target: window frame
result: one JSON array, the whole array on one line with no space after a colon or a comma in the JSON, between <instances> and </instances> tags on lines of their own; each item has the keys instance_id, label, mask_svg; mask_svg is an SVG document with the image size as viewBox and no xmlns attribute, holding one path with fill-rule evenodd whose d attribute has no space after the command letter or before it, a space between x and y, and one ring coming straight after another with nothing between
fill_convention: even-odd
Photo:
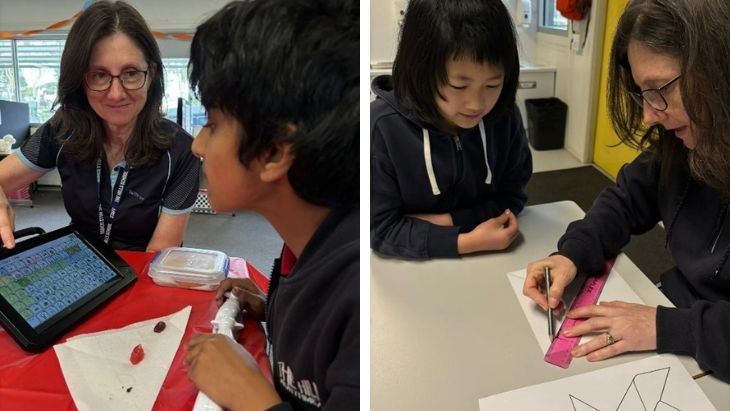
<instances>
[{"instance_id":1,"label":"window frame","mask_svg":"<svg viewBox=\"0 0 730 411\"><path fill-rule=\"evenodd\" d=\"M165 70L165 96L163 96L163 104L161 108L164 117L176 123L176 115L171 118L172 113L169 113L172 108L177 108L177 98L184 98L190 105L189 109L192 117L191 124L193 130L188 130L194 137L198 131L207 121L207 112L195 95L194 91L190 89L190 85L187 70L189 57L163 57L162 59ZM181 81L185 86L182 94L175 93L171 93L169 88L172 76L168 75L171 70L185 69L186 75L181 77ZM185 60L185 64L181 65L182 60Z\"/></svg>"},{"instance_id":2,"label":"window frame","mask_svg":"<svg viewBox=\"0 0 730 411\"><path fill-rule=\"evenodd\" d=\"M62 50L65 45L67 37L65 33L45 33L32 36L24 36L7 39L2 39L2 41L10 43L11 61L11 69L13 74L14 80L13 84L14 90L11 101L25 103L31 105L32 101L26 101L22 99L21 82L21 64L18 49L18 41L58 41L63 42ZM39 125L48 120L42 118L40 123L35 121L34 116L38 114L31 110L31 126ZM58 70L60 73L60 63L62 52L58 54ZM57 94L54 98L54 102L57 98ZM56 81L56 85L58 81L56 77ZM51 114L48 118L52 116Z\"/></svg>"},{"instance_id":3,"label":"window frame","mask_svg":"<svg viewBox=\"0 0 730 411\"><path fill-rule=\"evenodd\" d=\"M12 81L7 82L11 84L13 90L11 100L14 101L18 101L19 97L19 79L17 73L17 55L15 43L12 39L0 39L0 43L8 43L8 47L4 47L0 48L0 52L1 51L9 50L10 54L8 62L9 66L7 65L0 65L0 69L6 67L10 69L12 77ZM0 62L4 62L6 59L2 59Z\"/></svg>"},{"instance_id":4,"label":"window frame","mask_svg":"<svg viewBox=\"0 0 730 411\"><path fill-rule=\"evenodd\" d=\"M32 36L11 38L12 39L0 39L10 45L2 50L10 50L10 58L4 58L4 67L10 69L12 78L8 83L13 89L8 95L10 101L27 103L31 107L33 102L22 100L21 79L21 62L18 53L18 41L46 40L51 41L61 41L65 43L68 33L56 32L54 33L44 33ZM206 116L205 110L195 96L192 90L189 90L189 82L186 75L180 78L181 85L188 87L180 93L169 93L172 89L171 79L176 76L168 76L166 72L165 81L166 94L163 98L163 107L170 111L175 112L177 99L172 99L170 95L178 96L177 94L189 101L191 105L191 110L195 118L194 128L198 129L202 126L201 122ZM187 71L188 56L177 56L175 52L172 56L162 56L163 62L174 61L178 64L164 65L166 70L183 68ZM38 114L31 112L31 126L40 126L48 119L38 118L33 118ZM176 118L167 116L167 112L163 110L163 115L175 122ZM58 66L60 71L61 52L58 56ZM166 107L169 101L171 107ZM34 121L40 119L41 123ZM59 78L56 78L56 85ZM53 115L52 112L48 118Z\"/></svg>"},{"instance_id":5,"label":"window frame","mask_svg":"<svg viewBox=\"0 0 730 411\"><path fill-rule=\"evenodd\" d=\"M565 28L558 28L558 26L550 25L546 22L552 22L556 13L559 13L556 8L556 0L539 0L539 6L537 32L546 33L547 34L568 37L571 22L566 19L567 23Z\"/></svg>"}]
</instances>

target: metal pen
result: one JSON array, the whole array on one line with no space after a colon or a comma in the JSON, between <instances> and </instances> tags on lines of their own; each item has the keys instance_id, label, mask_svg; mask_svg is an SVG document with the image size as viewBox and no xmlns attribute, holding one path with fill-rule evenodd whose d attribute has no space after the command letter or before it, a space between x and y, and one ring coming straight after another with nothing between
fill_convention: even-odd
<instances>
[{"instance_id":1,"label":"metal pen","mask_svg":"<svg viewBox=\"0 0 730 411\"><path fill-rule=\"evenodd\" d=\"M544 267L546 297L548 304L547 308L548 320L548 332L551 343L555 337L553 319L553 314L552 309L549 304L550 288L551 284L550 269L549 267Z\"/></svg>"}]
</instances>

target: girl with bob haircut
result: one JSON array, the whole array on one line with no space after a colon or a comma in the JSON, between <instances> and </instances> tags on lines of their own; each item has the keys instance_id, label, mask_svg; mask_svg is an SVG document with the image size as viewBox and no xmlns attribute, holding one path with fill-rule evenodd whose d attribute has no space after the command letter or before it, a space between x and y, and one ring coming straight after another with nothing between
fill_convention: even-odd
<instances>
[{"instance_id":1,"label":"girl with bob haircut","mask_svg":"<svg viewBox=\"0 0 730 411\"><path fill-rule=\"evenodd\" d=\"M558 243L558 253L529 265L523 292L544 308L558 308L564 289L579 272L598 274L606 257L617 254L633 235L645 233L662 220L666 229L666 244L677 266L661 275L661 289L677 308L653 307L616 301L580 308L566 314L572 318L589 318L585 322L567 331L564 335L575 336L593 332L605 332L605 338L596 338L574 349L573 356L587 356L589 361L597 361L629 351L651 350L660 353L690 354L704 369L712 370L718 378L730 381L730 236L728 211L730 196L730 113L726 110L730 102L730 42L716 39L730 39L730 4L720 0L634 0L629 3L619 21L611 52L609 71L609 112L614 127L623 143L643 151L634 161L624 166L618 175L616 187L605 189L583 220L573 222ZM544 266L552 267L552 281L548 303L541 288Z\"/></svg>"},{"instance_id":2,"label":"girl with bob haircut","mask_svg":"<svg viewBox=\"0 0 730 411\"><path fill-rule=\"evenodd\" d=\"M411 258L453 257L471 252L506 249L518 234L516 215L523 209L526 199L524 188L532 172L531 156L515 98L519 73L519 60L514 29L508 12L500 0L413 0L408 4L392 74L374 79L372 90L378 97L371 105L371 247L380 253Z\"/></svg>"}]
</instances>

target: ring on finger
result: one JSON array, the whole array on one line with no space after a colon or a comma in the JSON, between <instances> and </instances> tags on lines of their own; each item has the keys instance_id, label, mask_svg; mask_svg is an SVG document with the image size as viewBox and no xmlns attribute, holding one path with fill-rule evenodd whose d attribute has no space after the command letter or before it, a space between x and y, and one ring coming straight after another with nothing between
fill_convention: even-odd
<instances>
[{"instance_id":1,"label":"ring on finger","mask_svg":"<svg viewBox=\"0 0 730 411\"><path fill-rule=\"evenodd\" d=\"M606 345L608 346L613 344L617 341L611 334L607 332L606 335Z\"/></svg>"}]
</instances>

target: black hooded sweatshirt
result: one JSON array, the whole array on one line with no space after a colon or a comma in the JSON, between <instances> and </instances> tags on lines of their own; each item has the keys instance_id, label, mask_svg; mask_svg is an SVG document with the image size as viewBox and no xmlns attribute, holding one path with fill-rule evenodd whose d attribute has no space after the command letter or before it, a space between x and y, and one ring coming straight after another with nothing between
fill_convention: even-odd
<instances>
[{"instance_id":1,"label":"black hooded sweatshirt","mask_svg":"<svg viewBox=\"0 0 730 411\"><path fill-rule=\"evenodd\" d=\"M677 266L661 275L662 290L677 308L658 307L656 319L657 352L691 355L703 369L713 370L716 376L730 382L730 263L730 229L728 225L728 203L723 201L718 192L691 177L685 167L672 167L667 184L660 184L661 164L645 153L620 170L615 187L603 190L584 219L571 223L558 244L558 253L571 259L579 271L591 274L600 272L605 258L618 253L630 241L630 236L644 233L652 228L660 221L664 222L667 234L666 246Z\"/></svg>"},{"instance_id":2,"label":"black hooded sweatshirt","mask_svg":"<svg viewBox=\"0 0 730 411\"><path fill-rule=\"evenodd\" d=\"M457 257L457 238L459 234L469 232L482 222L499 215L509 208L516 216L522 210L527 199L524 189L532 173L532 160L519 110L515 105L502 113L491 112L482 118L481 124L471 129L462 130L458 136L448 135L420 121L409 109L398 104L389 86L391 76L380 76L373 83L373 91L378 97L371 105L371 248L383 254L411 258ZM437 214L450 213L454 223L453 227L440 226L406 215L420 213Z\"/></svg>"},{"instance_id":3,"label":"black hooded sweatshirt","mask_svg":"<svg viewBox=\"0 0 730 411\"><path fill-rule=\"evenodd\" d=\"M274 386L284 402L271 408L270 411L301 410L359 410L360 355L359 230L359 208L334 208L319 227L291 268L283 255L274 265L267 303L266 324L271 346ZM288 252L292 260L294 255Z\"/></svg>"}]
</instances>

